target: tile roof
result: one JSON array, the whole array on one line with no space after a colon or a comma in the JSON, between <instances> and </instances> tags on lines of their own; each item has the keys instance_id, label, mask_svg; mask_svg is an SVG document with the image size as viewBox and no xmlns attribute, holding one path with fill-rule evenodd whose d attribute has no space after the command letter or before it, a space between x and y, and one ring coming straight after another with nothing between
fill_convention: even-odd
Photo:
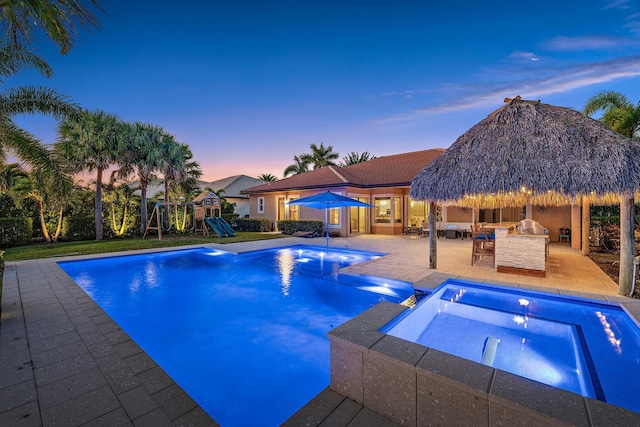
<instances>
[{"instance_id":1,"label":"tile roof","mask_svg":"<svg viewBox=\"0 0 640 427\"><path fill-rule=\"evenodd\" d=\"M338 187L347 185L364 188L373 187L408 186L416 175L429 163L445 151L443 148L425 150L379 157L368 161L344 167L331 166L311 171L273 182L245 189L242 193L248 194L299 189Z\"/></svg>"},{"instance_id":2,"label":"tile roof","mask_svg":"<svg viewBox=\"0 0 640 427\"><path fill-rule=\"evenodd\" d=\"M253 187L257 185L262 185L265 181L245 175L235 175L204 184L215 190L224 189L225 191L223 195L226 199L235 198L248 198L248 195L240 193L243 189ZM205 186L201 186L202 189Z\"/></svg>"}]
</instances>

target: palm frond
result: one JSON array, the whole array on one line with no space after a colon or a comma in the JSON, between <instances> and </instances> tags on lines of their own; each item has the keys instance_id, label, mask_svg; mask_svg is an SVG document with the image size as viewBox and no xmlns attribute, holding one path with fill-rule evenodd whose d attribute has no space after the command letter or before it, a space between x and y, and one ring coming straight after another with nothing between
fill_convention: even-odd
<instances>
[{"instance_id":1,"label":"palm frond","mask_svg":"<svg viewBox=\"0 0 640 427\"><path fill-rule=\"evenodd\" d=\"M51 77L53 72L51 68L44 59L28 50L24 49L16 49L11 45L0 43L0 76L8 77L14 75L19 71L23 69L32 67L47 77Z\"/></svg>"},{"instance_id":2,"label":"palm frond","mask_svg":"<svg viewBox=\"0 0 640 427\"><path fill-rule=\"evenodd\" d=\"M77 104L71 102L69 97L59 94L55 89L40 87L20 87L9 89L0 95L0 110L4 115L27 114L41 113L53 115L57 119L69 117L77 118L82 113Z\"/></svg>"}]
</instances>

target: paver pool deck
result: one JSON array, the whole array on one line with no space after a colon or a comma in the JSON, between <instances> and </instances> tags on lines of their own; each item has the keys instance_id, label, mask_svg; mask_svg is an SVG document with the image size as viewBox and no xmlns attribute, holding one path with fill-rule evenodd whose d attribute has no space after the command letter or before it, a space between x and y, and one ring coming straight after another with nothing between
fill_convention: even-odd
<instances>
[{"instance_id":1,"label":"paver pool deck","mask_svg":"<svg viewBox=\"0 0 640 427\"><path fill-rule=\"evenodd\" d=\"M106 255L81 257L49 258L30 261L9 262L5 265L0 328L0 426L98 425L175 426L198 426L217 425L90 297L62 271L57 262L62 260L101 257ZM547 278L539 278L497 273L489 266L470 266L470 240L438 240L438 270L428 269L428 239L419 237L366 235L357 237L330 239L330 247L378 251L390 254L379 259L345 268L342 273L385 277L430 286L449 277L460 277L477 281L577 295L584 295L614 301L630 301L617 295L617 285L590 260L565 244L552 244L547 263ZM392 426L392 422L327 388L284 424L291 425L315 425ZM237 253L254 250L297 244L324 246L325 239L288 238L236 244L212 244L206 246ZM167 251L163 249L143 252Z\"/></svg>"}]
</instances>

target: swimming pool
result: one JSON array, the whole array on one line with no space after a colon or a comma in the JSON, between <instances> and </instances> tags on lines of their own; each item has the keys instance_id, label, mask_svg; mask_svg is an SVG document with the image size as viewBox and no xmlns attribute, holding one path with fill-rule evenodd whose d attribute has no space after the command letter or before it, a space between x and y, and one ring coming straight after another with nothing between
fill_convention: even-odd
<instances>
[{"instance_id":1,"label":"swimming pool","mask_svg":"<svg viewBox=\"0 0 640 427\"><path fill-rule=\"evenodd\" d=\"M400 316L381 330L388 334L553 386L635 411L640 411L640 386L628 379L640 376L640 330L638 324L620 306L589 300L453 280L441 284L429 297L424 299L411 311Z\"/></svg>"},{"instance_id":2,"label":"swimming pool","mask_svg":"<svg viewBox=\"0 0 640 427\"><path fill-rule=\"evenodd\" d=\"M369 260L384 254L299 246L237 254L209 249L196 249L58 263L62 269L79 285L179 384L222 426L279 425L329 384L329 342L327 332L383 300L399 302L414 294L409 284L384 280L346 280L338 274L341 267Z\"/></svg>"}]
</instances>

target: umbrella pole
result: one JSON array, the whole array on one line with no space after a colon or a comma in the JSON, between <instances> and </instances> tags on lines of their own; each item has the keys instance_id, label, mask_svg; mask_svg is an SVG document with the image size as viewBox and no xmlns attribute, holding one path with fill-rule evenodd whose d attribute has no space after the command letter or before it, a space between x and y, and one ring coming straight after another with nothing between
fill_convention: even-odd
<instances>
[{"instance_id":1,"label":"umbrella pole","mask_svg":"<svg viewBox=\"0 0 640 427\"><path fill-rule=\"evenodd\" d=\"M329 223L328 219L329 213L329 209L325 209L325 226L326 244L326 248L328 249L329 242L329 238L328 223Z\"/></svg>"}]
</instances>

